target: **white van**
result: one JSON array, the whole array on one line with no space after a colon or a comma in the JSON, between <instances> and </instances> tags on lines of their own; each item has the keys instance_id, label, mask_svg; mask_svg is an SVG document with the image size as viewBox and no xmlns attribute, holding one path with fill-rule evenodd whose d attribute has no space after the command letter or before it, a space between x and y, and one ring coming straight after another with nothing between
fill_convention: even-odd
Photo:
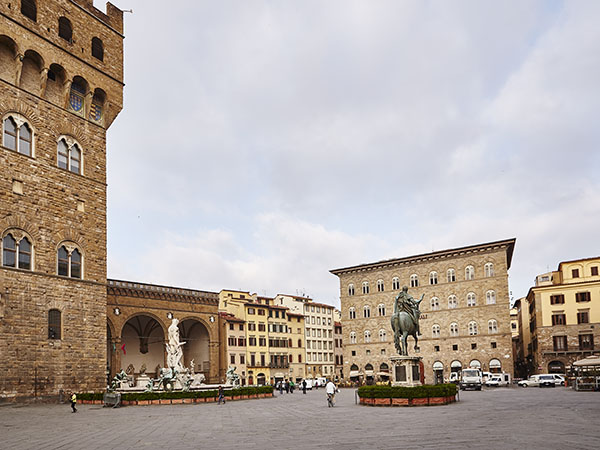
<instances>
[{"instance_id":1,"label":"white van","mask_svg":"<svg viewBox=\"0 0 600 450\"><path fill-rule=\"evenodd\" d=\"M313 379L309 378L302 380L306 382L306 389L308 390L312 390L313 386ZM302 389L302 383L300 383L299 388Z\"/></svg>"},{"instance_id":2,"label":"white van","mask_svg":"<svg viewBox=\"0 0 600 450\"><path fill-rule=\"evenodd\" d=\"M511 378L510 374L506 373L501 373L499 374L493 374L490 378L489 377L485 383L486 386L498 387L503 386L509 386L511 382Z\"/></svg>"},{"instance_id":3,"label":"white van","mask_svg":"<svg viewBox=\"0 0 600 450\"><path fill-rule=\"evenodd\" d=\"M327 383L327 379L324 377L320 377L315 380L315 382L317 387L325 387Z\"/></svg>"},{"instance_id":4,"label":"white van","mask_svg":"<svg viewBox=\"0 0 600 450\"><path fill-rule=\"evenodd\" d=\"M482 372L477 368L470 368L466 369L462 369L461 376L460 388L461 390L472 389L481 391L483 382L482 377Z\"/></svg>"}]
</instances>

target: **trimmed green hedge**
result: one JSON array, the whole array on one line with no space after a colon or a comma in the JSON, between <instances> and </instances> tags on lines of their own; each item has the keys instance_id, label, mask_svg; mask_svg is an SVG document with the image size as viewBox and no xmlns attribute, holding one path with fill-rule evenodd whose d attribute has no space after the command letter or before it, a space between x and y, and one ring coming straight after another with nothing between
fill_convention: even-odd
<instances>
[{"instance_id":1,"label":"trimmed green hedge","mask_svg":"<svg viewBox=\"0 0 600 450\"><path fill-rule=\"evenodd\" d=\"M202 390L204 391L172 392L139 392L123 393L121 397L122 401L155 400L164 399L203 398L214 397L218 396L218 390ZM235 389L226 389L224 392L227 397L245 395L252 395L264 393L273 393L273 386L260 386L258 387L242 387ZM103 400L104 393L81 393L77 395L78 400Z\"/></svg>"},{"instance_id":2,"label":"trimmed green hedge","mask_svg":"<svg viewBox=\"0 0 600 450\"><path fill-rule=\"evenodd\" d=\"M379 385L367 386L363 386L358 389L358 395L362 398L405 398L410 399L417 398L440 397L447 397L456 395L457 391L457 385L450 383L448 384L424 385L411 387L395 386L397 387Z\"/></svg>"}]
</instances>

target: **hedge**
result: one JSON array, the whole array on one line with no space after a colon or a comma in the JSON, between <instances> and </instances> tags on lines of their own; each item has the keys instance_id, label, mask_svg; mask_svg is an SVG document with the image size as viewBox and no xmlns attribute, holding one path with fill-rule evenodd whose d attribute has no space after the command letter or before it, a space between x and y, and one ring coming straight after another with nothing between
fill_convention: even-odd
<instances>
[{"instance_id":1,"label":"hedge","mask_svg":"<svg viewBox=\"0 0 600 450\"><path fill-rule=\"evenodd\" d=\"M122 393L121 400L126 401L154 400L167 399L203 398L214 397L218 396L218 390L204 390L202 391L192 391L184 392L180 391L174 392L132 392ZM234 389L226 389L224 392L226 397L245 395L252 395L266 393L273 393L273 386L260 386L258 387L242 387ZM77 393L78 400L103 400L104 393Z\"/></svg>"},{"instance_id":2,"label":"hedge","mask_svg":"<svg viewBox=\"0 0 600 450\"><path fill-rule=\"evenodd\" d=\"M409 399L418 398L447 397L456 395L457 391L457 385L450 383L448 384L424 385L411 387L375 385L371 386L363 386L358 389L358 395L362 398L405 398Z\"/></svg>"}]
</instances>

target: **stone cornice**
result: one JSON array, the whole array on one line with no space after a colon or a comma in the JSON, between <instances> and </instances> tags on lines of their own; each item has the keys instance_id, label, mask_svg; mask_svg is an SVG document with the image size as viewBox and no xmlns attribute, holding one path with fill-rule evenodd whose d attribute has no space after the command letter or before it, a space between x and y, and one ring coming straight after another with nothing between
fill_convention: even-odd
<instances>
[{"instance_id":1,"label":"stone cornice","mask_svg":"<svg viewBox=\"0 0 600 450\"><path fill-rule=\"evenodd\" d=\"M330 273L338 276L346 273L368 271L427 262L441 259L454 258L466 255L500 249L506 249L507 255L507 269L510 268L516 238L475 245L423 254L406 257L387 260L330 270Z\"/></svg>"},{"instance_id":2,"label":"stone cornice","mask_svg":"<svg viewBox=\"0 0 600 450\"><path fill-rule=\"evenodd\" d=\"M139 283L108 279L107 282L107 293L114 296L121 297L146 298L167 301L174 301L201 304L206 304L218 306L219 302L219 298L218 293L212 292L177 288Z\"/></svg>"}]
</instances>

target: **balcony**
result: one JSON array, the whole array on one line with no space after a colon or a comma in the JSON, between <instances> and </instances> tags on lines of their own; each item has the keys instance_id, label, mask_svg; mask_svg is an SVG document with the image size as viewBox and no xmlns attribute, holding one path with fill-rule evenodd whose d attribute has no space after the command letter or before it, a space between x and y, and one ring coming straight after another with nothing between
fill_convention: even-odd
<instances>
[{"instance_id":1,"label":"balcony","mask_svg":"<svg viewBox=\"0 0 600 450\"><path fill-rule=\"evenodd\" d=\"M274 369L288 369L289 367L289 363L270 363L269 366L269 368Z\"/></svg>"},{"instance_id":2,"label":"balcony","mask_svg":"<svg viewBox=\"0 0 600 450\"><path fill-rule=\"evenodd\" d=\"M268 368L269 366L270 365L266 363L256 362L252 363L252 362L246 365L248 369L253 368Z\"/></svg>"}]
</instances>

